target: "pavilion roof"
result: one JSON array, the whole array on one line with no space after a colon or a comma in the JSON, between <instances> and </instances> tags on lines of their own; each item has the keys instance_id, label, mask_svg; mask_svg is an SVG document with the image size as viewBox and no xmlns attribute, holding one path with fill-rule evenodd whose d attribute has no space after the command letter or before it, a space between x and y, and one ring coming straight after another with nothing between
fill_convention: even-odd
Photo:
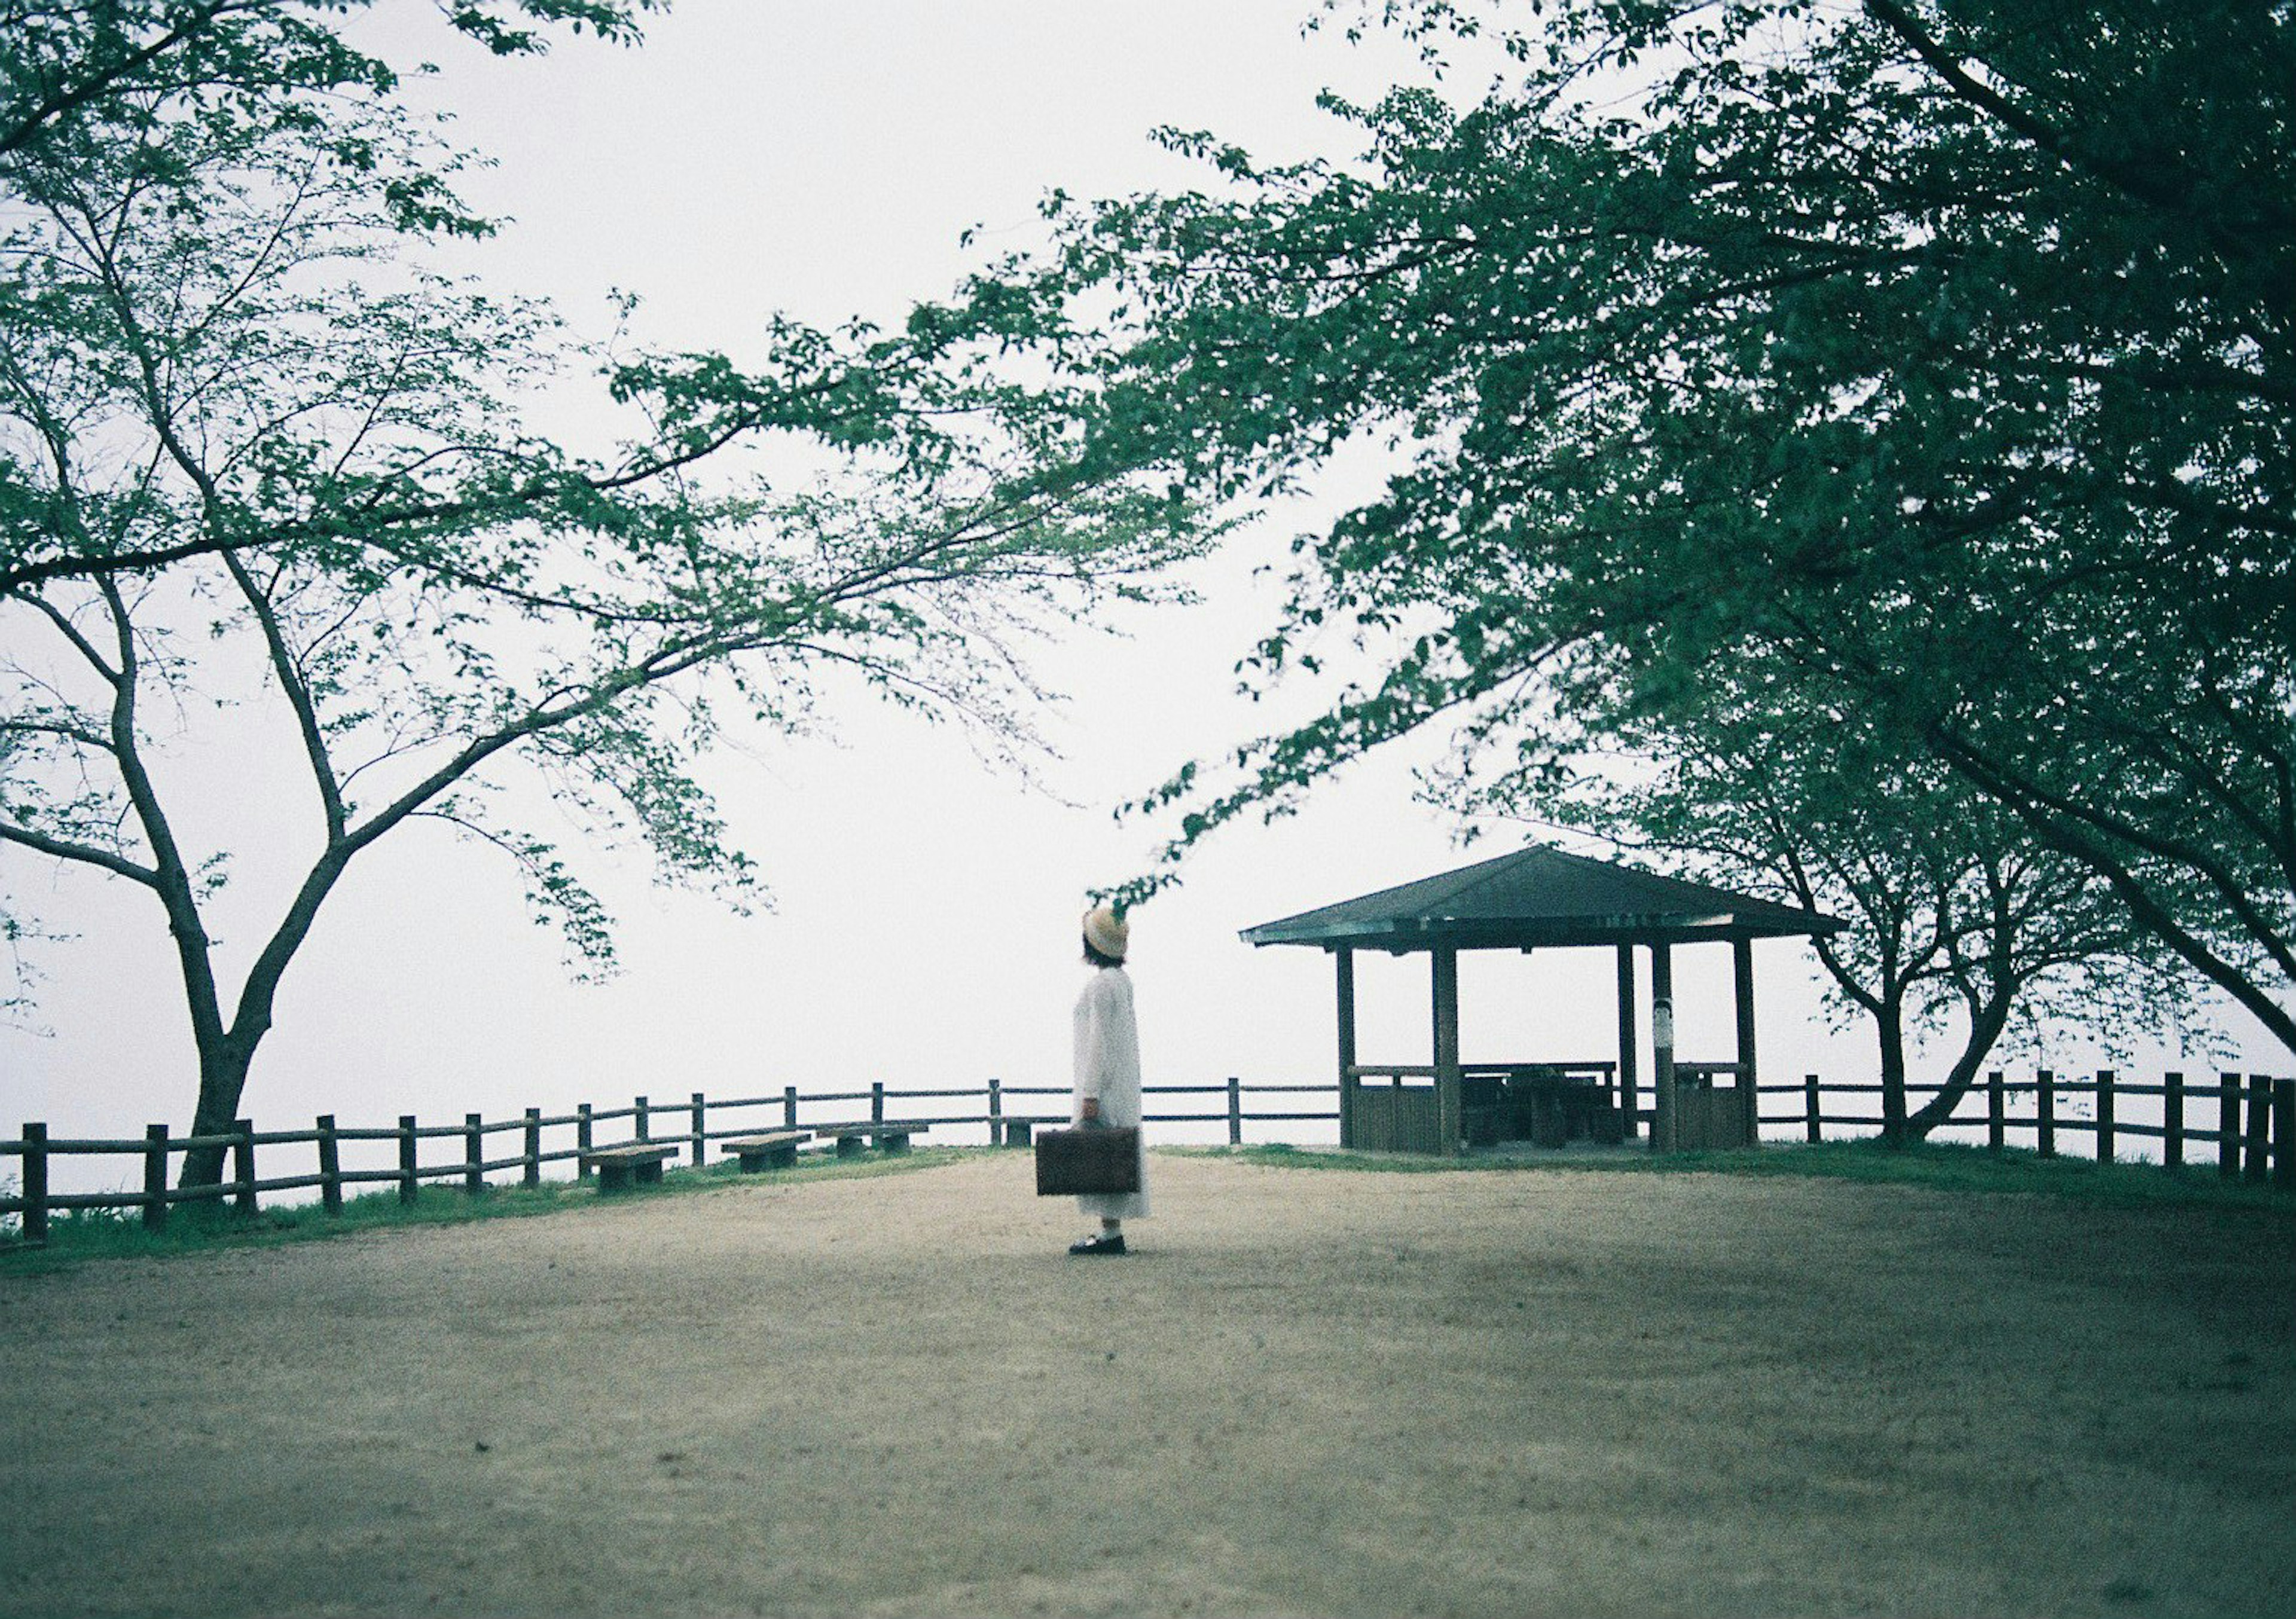
<instances>
[{"instance_id":1,"label":"pavilion roof","mask_svg":"<svg viewBox=\"0 0 2296 1619\"><path fill-rule=\"evenodd\" d=\"M1668 943L1833 934L1845 924L1817 912L1533 845L1507 854L1241 930L1242 939L1255 945L1287 944L1373 948L1401 953L1437 947L1494 948Z\"/></svg>"}]
</instances>

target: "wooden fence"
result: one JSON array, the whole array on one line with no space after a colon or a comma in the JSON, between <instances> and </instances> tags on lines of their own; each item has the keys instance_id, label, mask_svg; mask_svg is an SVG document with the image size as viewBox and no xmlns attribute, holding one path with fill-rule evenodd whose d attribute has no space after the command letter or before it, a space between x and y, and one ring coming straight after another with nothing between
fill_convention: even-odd
<instances>
[{"instance_id":1,"label":"wooden fence","mask_svg":"<svg viewBox=\"0 0 2296 1619\"><path fill-rule=\"evenodd\" d=\"M2296 1188L2296 1079L2228 1072L2189 1080L2181 1071L2167 1071L2159 1083L2132 1083L2102 1067L2090 1077L2060 1075L2041 1068L2031 1082L2013 1082L1994 1070L1965 1096L1944 1127L1983 1128L1989 1149L2028 1145L2042 1157L2056 1157L2070 1138L2087 1137L2088 1155L2102 1163L2119 1158L2125 1141L2158 1141L2162 1164L2173 1168L2211 1157L2219 1174ZM1764 1124L1800 1125L1811 1143L1822 1141L1827 1126L1871 1133L1881 1125L1875 1114L1828 1111L1831 1098L1879 1097L1880 1084L1842 1084L1807 1074L1799 1085L1759 1085L1759 1097L1796 1094L1801 1103L1799 1115L1761 1114ZM2124 1103L2157 1100L2158 1124L2124 1116ZM1907 1085L1909 1108L1937 1094L1939 1086Z\"/></svg>"},{"instance_id":2,"label":"wooden fence","mask_svg":"<svg viewBox=\"0 0 2296 1619\"><path fill-rule=\"evenodd\" d=\"M865 1091L808 1095L789 1085L777 1096L658 1102L638 1095L629 1106L548 1116L533 1108L516 1118L425 1125L404 1115L395 1127L341 1128L331 1114L302 1131L259 1131L242 1119L228 1132L180 1138L152 1124L141 1140L54 1140L44 1123L25 1123L19 1141L0 1141L0 1161L19 1160L17 1195L0 1198L0 1216L18 1215L23 1242L44 1241L53 1211L138 1209L146 1227L163 1228L172 1206L185 1202L225 1203L252 1215L265 1195L316 1190L328 1212L340 1212L346 1186L395 1185L401 1202L414 1202L422 1182L458 1182L467 1194L481 1194L492 1176L516 1170L521 1185L538 1186L545 1165L580 1160L614 1126L628 1121L628 1140L685 1145L693 1166L705 1163L709 1143L772 1128L805 1129L861 1121L851 1113L866 1101L869 1123L894 1120L931 1128L984 1127L990 1142L1025 1141L1031 1127L1065 1120L1066 1087L1008 1087L991 1078L984 1088L889 1092L881 1083ZM1949 1125L1984 1129L1989 1148L2029 1145L2045 1158L2082 1136L2097 1161L2113 1161L2127 1140L2158 1140L2162 1161L2173 1168L2211 1159L2218 1173L2296 1190L2296 1079L2227 1073L2192 1082L2172 1070L2157 1085L2128 1082L2108 1068L2081 1078L2040 1070L2030 1083L1993 1072L1966 1097ZM1222 1084L1144 1087L1145 1098L1221 1099L1224 1109L1146 1113L1147 1123L1222 1125L1231 1144L1242 1144L1246 1124L1337 1122L1334 1084L1257 1084L1232 1077ZM1798 1083L1758 1086L1758 1103L1792 1096L1799 1106L1760 1113L1774 1135L1800 1130L1810 1142L1879 1129L1876 1114L1838 1111L1838 1101L1881 1098L1879 1084L1828 1083L1811 1074ZM127 1159L140 1165L141 1190L51 1191L50 1165L58 1157ZM218 1186L184 1190L168 1185L176 1157L201 1148L225 1149L229 1171ZM257 1169L258 1149L316 1148L314 1172L264 1178ZM365 1170L342 1167L344 1143L395 1143L396 1165ZM1310 1110L1247 1108L1246 1096L1324 1098L1327 1105ZM2124 1102L2158 1099L2159 1124L2123 1116ZM460 1156L424 1160L423 1142L458 1142ZM488 1157L490 1140L515 1132L517 1150ZM1936 1086L1908 1085L1909 1106L1936 1093ZM938 1112L923 1106L951 1101L978 1108ZM1057 1113L1037 1099L1059 1099Z\"/></svg>"},{"instance_id":3,"label":"wooden fence","mask_svg":"<svg viewBox=\"0 0 2296 1619\"><path fill-rule=\"evenodd\" d=\"M146 1228L165 1228L171 1207L183 1203L226 1204L253 1215L264 1196L316 1190L327 1212L340 1213L347 1187L395 1184L400 1202L414 1202L422 1182L456 1182L471 1196L484 1192L490 1176L517 1171L521 1185L538 1186L545 1165L579 1161L626 1120L629 1141L681 1144L696 1167L705 1163L709 1143L772 1129L815 1129L859 1122L858 1104L868 1104L867 1123L898 1121L932 1128L985 1127L989 1142L1025 1141L1033 1126L1066 1122L1067 1087L1009 1087L992 1078L983 1088L890 1092L879 1083L862 1092L807 1094L790 1085L777 1095L714 1100L694 1092L687 1100L663 1102L638 1095L627 1108L598 1108L584 1103L572 1114L548 1116L531 1107L520 1117L488 1121L472 1112L460 1124L421 1124L415 1116L402 1116L395 1127L342 1127L332 1115L320 1116L309 1130L263 1131L243 1118L229 1132L174 1137L164 1124L149 1124L143 1139L70 1140L52 1138L45 1123L25 1123L19 1141L0 1141L0 1164L18 1159L17 1194L0 1198L0 1216L18 1215L22 1242L44 1242L53 1211L139 1210ZM1147 1123L1225 1125L1231 1144L1242 1144L1246 1124L1336 1120L1336 1112L1247 1108L1246 1095L1335 1094L1332 1084L1260 1084L1232 1077L1224 1084L1144 1086L1144 1100L1224 1098L1224 1110L1147 1113ZM127 1159L140 1167L141 1190L52 1191L50 1169L57 1157ZM217 1187L171 1188L171 1163L184 1153L202 1149L225 1150L228 1171ZM266 1178L257 1171L258 1149L316 1149L315 1170ZM395 1143L395 1166L347 1170L341 1161L345 1143ZM458 1142L460 1155L441 1158L423 1143ZM966 1101L978 1110L934 1111L923 1105ZM491 1141L515 1133L516 1151L502 1152ZM1059 1099L1057 1114L1034 1099Z\"/></svg>"}]
</instances>

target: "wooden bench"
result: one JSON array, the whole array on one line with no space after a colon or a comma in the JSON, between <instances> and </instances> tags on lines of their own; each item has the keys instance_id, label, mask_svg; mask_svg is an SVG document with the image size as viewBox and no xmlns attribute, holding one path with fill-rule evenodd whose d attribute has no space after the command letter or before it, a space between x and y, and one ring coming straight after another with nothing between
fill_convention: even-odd
<instances>
[{"instance_id":1,"label":"wooden bench","mask_svg":"<svg viewBox=\"0 0 2296 1619\"><path fill-rule=\"evenodd\" d=\"M823 1139L833 1141L835 1155L840 1157L858 1156L873 1140L888 1154L909 1151L911 1135L924 1133L931 1127L927 1124L910 1122L873 1122L858 1124L811 1126L814 1134Z\"/></svg>"},{"instance_id":2,"label":"wooden bench","mask_svg":"<svg viewBox=\"0 0 2296 1619\"><path fill-rule=\"evenodd\" d=\"M636 1184L660 1183L664 1162L682 1151L683 1143L640 1141L588 1150L579 1157L581 1169L597 1173L601 1192L617 1191Z\"/></svg>"},{"instance_id":3,"label":"wooden bench","mask_svg":"<svg viewBox=\"0 0 2296 1619\"><path fill-rule=\"evenodd\" d=\"M799 1144L810 1138L812 1132L806 1130L787 1130L726 1139L721 1144L722 1149L735 1156L742 1173L757 1173L770 1168L785 1168L794 1165Z\"/></svg>"},{"instance_id":4,"label":"wooden bench","mask_svg":"<svg viewBox=\"0 0 2296 1619\"><path fill-rule=\"evenodd\" d=\"M1024 1148L1032 1146L1033 1131L1037 1128L1065 1127L1069 1120L1053 1117L1014 1117L1007 1116L1001 1122L1002 1144L1009 1147Z\"/></svg>"}]
</instances>

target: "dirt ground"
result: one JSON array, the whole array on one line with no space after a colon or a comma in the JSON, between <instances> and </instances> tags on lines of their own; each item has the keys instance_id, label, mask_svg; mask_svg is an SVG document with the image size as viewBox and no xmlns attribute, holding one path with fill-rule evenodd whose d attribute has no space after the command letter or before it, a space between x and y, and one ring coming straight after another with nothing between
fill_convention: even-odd
<instances>
[{"instance_id":1,"label":"dirt ground","mask_svg":"<svg viewBox=\"0 0 2296 1619\"><path fill-rule=\"evenodd\" d=\"M2296 1614L2296 1241L2286 1221L1803 1181L1544 1170L1422 1174L1316 1171L1165 1156L1152 1164L1158 1213L1124 1260L1069 1260L1073 1212L1033 1199L1023 1156L984 1153L910 1174L625 1199L544 1218L381 1233L274 1250L98 1264L0 1281L0 1610L9 1614L1730 1615Z\"/></svg>"}]
</instances>

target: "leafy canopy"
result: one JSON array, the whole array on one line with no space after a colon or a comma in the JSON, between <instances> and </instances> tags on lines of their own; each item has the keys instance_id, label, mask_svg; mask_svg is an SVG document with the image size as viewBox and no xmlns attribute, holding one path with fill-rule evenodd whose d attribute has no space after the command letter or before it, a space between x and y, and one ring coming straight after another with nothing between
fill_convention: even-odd
<instances>
[{"instance_id":1,"label":"leafy canopy","mask_svg":"<svg viewBox=\"0 0 2296 1619\"><path fill-rule=\"evenodd\" d=\"M1041 339L1100 390L1092 453L1104 464L1174 467L1197 488L1240 500L1308 478L1352 438L1386 439L1407 462L1382 492L1303 543L1290 611L1248 666L1256 682L1312 660L1361 672L1322 719L1176 780L1149 802L1179 808L1179 844L1251 805L1277 806L1363 749L1439 718L1553 769L1621 724L1694 713L1700 685L1750 654L1792 670L1807 702L1853 710L2003 806L2030 838L2087 865L2144 926L2296 1045L2282 1000L2296 977L2296 742L2290 719L2296 397L2296 20L2285 0L1865 0L1861 2L1575 0L1529 8L1395 3L1383 13L1433 42L1489 21L1518 65L1479 99L1415 89L1332 110L1361 134L1360 159L1268 167L1206 135L1168 135L1217 171L1206 191L1058 207L1056 249L983 276L975 307L1046 310Z\"/></svg>"},{"instance_id":2,"label":"leafy canopy","mask_svg":"<svg viewBox=\"0 0 2296 1619\"><path fill-rule=\"evenodd\" d=\"M288 966L355 859L410 822L443 822L504 849L581 961L611 961L609 921L534 816L554 796L594 837L638 839L669 877L743 895L756 871L694 774L728 712L773 728L805 725L824 682L855 679L934 715L957 716L1008 755L1027 745L1029 682L1020 644L1112 592L1140 593L1160 561L1201 542L1203 525L1168 480L1081 468L1068 393L998 380L985 346L773 320L759 364L580 341L542 307L438 274L425 248L488 230L453 192L461 157L399 105L395 78L332 31L349 4L37 8L8 45L9 116L23 136L0 160L0 850L94 869L152 894L176 946L201 1066L201 1128L228 1124ZM258 800L246 836L308 860L234 987L220 973L207 919L232 849L195 843L170 786L172 760L245 744L205 720L253 689L300 745L300 801ZM625 35L639 6L528 3L453 7L448 20L500 51L533 49L525 23L570 22ZM619 436L585 446L537 424L580 392ZM212 1180L218 1154L185 1173Z\"/></svg>"}]
</instances>

